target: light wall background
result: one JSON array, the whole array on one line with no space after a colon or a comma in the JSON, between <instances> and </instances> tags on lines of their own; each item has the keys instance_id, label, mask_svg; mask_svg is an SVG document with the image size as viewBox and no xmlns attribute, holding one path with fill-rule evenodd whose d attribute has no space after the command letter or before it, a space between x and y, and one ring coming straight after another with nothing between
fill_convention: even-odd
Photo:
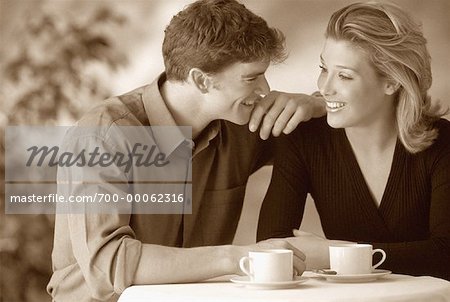
<instances>
[{"instance_id":1,"label":"light wall background","mask_svg":"<svg viewBox=\"0 0 450 302\"><path fill-rule=\"evenodd\" d=\"M152 81L163 69L161 50L164 28L175 14L192 1L188 0L0 0L0 70L7 61L21 51L19 43L24 36L23 32L26 21L48 10L63 19L72 18L84 18L100 7L110 7L126 16L129 21L114 33L115 47L126 53L129 62L115 72L104 72L101 76L111 95L121 94ZM324 40L323 34L330 15L338 9L355 1L351 0L241 0L249 9L265 18L270 26L277 27L285 33L290 56L284 63L268 68L267 77L272 89L290 92L311 93L316 90L316 81L319 71L319 56ZM430 92L433 99L441 100L444 105L450 106L450 87L449 82L450 58L450 0L393 0L398 4L411 13L415 19L421 22L432 59L433 83ZM247 187L245 203L235 242L239 244L255 242L256 225L260 206L270 180L271 168L265 167L252 176ZM43 259L42 267L49 267L51 236L44 228L45 240L31 232L27 232L27 237L21 239L31 255L40 255L29 257L25 255L18 258L18 266L32 267L35 261L22 259ZM0 212L0 252L2 246L12 246L7 241L13 231L21 226L21 217L9 217ZM302 228L320 234L322 233L318 217L311 200L308 201ZM0 96L0 125L2 129L8 124L8 116L12 107L12 98L8 92L2 92ZM27 287L27 296L29 301L45 301L50 299L39 282L35 287ZM15 286L20 290L25 288L26 284L19 285L7 280L27 280L31 278L29 273L12 277L0 271L0 277L7 281L0 283ZM58 121L61 124L73 124L72 119ZM83 110L89 110L90 103ZM29 272L23 268L20 272ZM46 284L47 277L43 275L44 280Z\"/></svg>"},{"instance_id":2,"label":"light wall background","mask_svg":"<svg viewBox=\"0 0 450 302\"><path fill-rule=\"evenodd\" d=\"M284 63L269 68L267 75L272 89L294 92L302 92L311 93L317 89L316 82L319 70L319 56L324 40L323 34L330 16L336 10L356 1L342 0L244 0L243 3L254 12L264 17L270 26L276 27L283 31L287 38L287 45L290 55ZM143 35L140 44L133 45L130 66L119 73L113 82L114 92L121 93L129 90L138 85L147 83L160 73L163 67L160 48L163 38L163 31L171 17L192 1L181 0L161 1L154 0L150 1L134 1L136 6L146 7L148 15L142 18L140 22L147 36ZM396 3L412 14L416 19L422 23L424 34L428 41L428 46L432 59L433 83L430 94L450 105L450 89L447 84L448 70L450 70L450 34L450 0L397 0L392 2Z\"/></svg>"}]
</instances>

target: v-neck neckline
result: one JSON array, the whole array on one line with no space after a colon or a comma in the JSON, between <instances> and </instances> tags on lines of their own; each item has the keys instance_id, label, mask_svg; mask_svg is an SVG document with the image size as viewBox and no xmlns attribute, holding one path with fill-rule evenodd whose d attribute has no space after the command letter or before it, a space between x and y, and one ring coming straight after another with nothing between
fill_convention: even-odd
<instances>
[{"instance_id":1,"label":"v-neck neckline","mask_svg":"<svg viewBox=\"0 0 450 302\"><path fill-rule=\"evenodd\" d=\"M394 150L392 162L387 180L379 206L372 195L356 158L356 156L346 134L344 129L339 129L339 131L343 145L343 156L344 164L347 168L348 175L357 193L361 198L361 202L363 202L368 210L373 213L377 213L378 218L384 223L384 218L391 208L395 191L398 186L400 175L404 165L405 155L404 147L403 149L401 143L397 138Z\"/></svg>"}]
</instances>

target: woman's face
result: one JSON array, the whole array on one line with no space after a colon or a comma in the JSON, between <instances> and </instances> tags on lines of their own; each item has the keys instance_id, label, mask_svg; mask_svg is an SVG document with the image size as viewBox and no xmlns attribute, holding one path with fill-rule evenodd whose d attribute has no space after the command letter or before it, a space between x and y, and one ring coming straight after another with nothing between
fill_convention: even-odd
<instances>
[{"instance_id":1,"label":"woman's face","mask_svg":"<svg viewBox=\"0 0 450 302\"><path fill-rule=\"evenodd\" d=\"M326 102L328 124L332 127L337 128L360 127L367 127L379 123L386 123L388 119L392 119L395 111L391 95L393 94L392 90L388 82L377 74L366 53L349 42L341 40L336 40L328 38L324 46L321 56L321 71L318 81L318 87Z\"/></svg>"}]
</instances>

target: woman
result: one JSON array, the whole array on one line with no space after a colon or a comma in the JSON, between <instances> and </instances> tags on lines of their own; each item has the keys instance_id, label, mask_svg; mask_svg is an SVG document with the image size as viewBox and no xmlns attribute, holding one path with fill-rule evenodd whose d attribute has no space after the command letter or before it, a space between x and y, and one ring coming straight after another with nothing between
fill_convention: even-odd
<instances>
[{"instance_id":1,"label":"woman","mask_svg":"<svg viewBox=\"0 0 450 302\"><path fill-rule=\"evenodd\" d=\"M432 106L427 92L431 85L430 58L422 32L406 13L394 5L374 3L354 3L334 13L327 26L325 46L322 51L318 86L327 103L327 118L316 119L302 125L293 133L280 139L271 183L261 210L258 231L258 240L274 237L292 236L292 229L299 227L307 193L312 194L327 239L309 235L301 235L295 242L306 254L310 269L328 267L328 246L336 240L370 243L386 251L387 259L382 266L397 273L416 275L432 275L450 280L450 122L441 118L442 112Z\"/></svg>"}]
</instances>

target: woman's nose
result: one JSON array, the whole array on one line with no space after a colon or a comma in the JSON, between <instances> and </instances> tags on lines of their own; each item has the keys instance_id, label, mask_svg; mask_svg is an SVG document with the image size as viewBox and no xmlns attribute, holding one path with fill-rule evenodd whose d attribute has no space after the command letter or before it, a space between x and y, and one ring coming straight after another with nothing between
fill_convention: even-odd
<instances>
[{"instance_id":1,"label":"woman's nose","mask_svg":"<svg viewBox=\"0 0 450 302\"><path fill-rule=\"evenodd\" d=\"M318 86L319 90L322 95L323 96L332 95L336 92L335 91L332 79L329 77L325 75L321 75L318 79Z\"/></svg>"}]
</instances>

